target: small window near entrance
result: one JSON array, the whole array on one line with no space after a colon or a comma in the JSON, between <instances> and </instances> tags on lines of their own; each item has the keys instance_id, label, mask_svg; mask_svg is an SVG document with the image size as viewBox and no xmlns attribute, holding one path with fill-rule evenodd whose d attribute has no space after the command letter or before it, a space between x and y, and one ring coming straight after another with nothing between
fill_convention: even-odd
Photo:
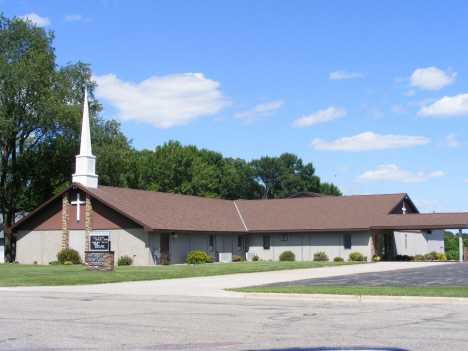
<instances>
[{"instance_id":1,"label":"small window near entrance","mask_svg":"<svg viewBox=\"0 0 468 351\"><path fill-rule=\"evenodd\" d=\"M351 249L352 246L351 241L351 234L344 234L344 249Z\"/></svg>"},{"instance_id":2,"label":"small window near entrance","mask_svg":"<svg viewBox=\"0 0 468 351\"><path fill-rule=\"evenodd\" d=\"M209 235L209 251L213 251L214 249L214 235Z\"/></svg>"},{"instance_id":3,"label":"small window near entrance","mask_svg":"<svg viewBox=\"0 0 468 351\"><path fill-rule=\"evenodd\" d=\"M242 235L239 235L238 238L238 251L242 251L242 247L243 247L242 243L242 239L243 239Z\"/></svg>"},{"instance_id":4,"label":"small window near entrance","mask_svg":"<svg viewBox=\"0 0 468 351\"><path fill-rule=\"evenodd\" d=\"M269 250L270 248L270 235L264 235L263 238L263 247L265 250Z\"/></svg>"}]
</instances>

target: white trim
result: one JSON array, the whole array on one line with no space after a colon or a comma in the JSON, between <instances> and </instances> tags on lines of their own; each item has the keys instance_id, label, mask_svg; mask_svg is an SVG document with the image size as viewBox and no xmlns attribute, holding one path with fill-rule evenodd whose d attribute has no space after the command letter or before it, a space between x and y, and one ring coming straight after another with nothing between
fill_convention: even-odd
<instances>
[{"instance_id":1,"label":"white trim","mask_svg":"<svg viewBox=\"0 0 468 351\"><path fill-rule=\"evenodd\" d=\"M248 229L243 219L239 210L235 201L234 200L234 204L241 220L244 226L246 231L248 231Z\"/></svg>"}]
</instances>

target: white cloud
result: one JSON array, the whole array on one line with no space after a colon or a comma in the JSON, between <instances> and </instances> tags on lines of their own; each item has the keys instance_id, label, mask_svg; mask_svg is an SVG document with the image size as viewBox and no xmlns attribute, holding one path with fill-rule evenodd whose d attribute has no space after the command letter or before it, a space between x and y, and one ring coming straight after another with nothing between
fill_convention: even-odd
<instances>
[{"instance_id":1,"label":"white cloud","mask_svg":"<svg viewBox=\"0 0 468 351\"><path fill-rule=\"evenodd\" d=\"M446 148L454 148L459 147L460 144L455 140L455 136L457 135L452 133L445 139L441 142L438 143L438 147L439 146Z\"/></svg>"},{"instance_id":2,"label":"white cloud","mask_svg":"<svg viewBox=\"0 0 468 351\"><path fill-rule=\"evenodd\" d=\"M308 146L313 146L315 150L338 151L354 152L378 150L410 147L427 144L431 142L430 139L420 136L384 135L375 134L371 132L367 132L351 137L346 137L330 142L320 139L316 139Z\"/></svg>"},{"instance_id":3,"label":"white cloud","mask_svg":"<svg viewBox=\"0 0 468 351\"><path fill-rule=\"evenodd\" d=\"M425 106L430 103L433 103L437 101L437 98L429 98L429 99L413 101L408 102L407 105L410 106L417 106L421 107Z\"/></svg>"},{"instance_id":4,"label":"white cloud","mask_svg":"<svg viewBox=\"0 0 468 351\"><path fill-rule=\"evenodd\" d=\"M463 179L462 181L464 184L468 184L468 179Z\"/></svg>"},{"instance_id":5,"label":"white cloud","mask_svg":"<svg viewBox=\"0 0 468 351\"><path fill-rule=\"evenodd\" d=\"M186 125L200 117L215 114L231 103L225 100L223 93L217 89L220 83L206 78L200 73L186 73L184 74L176 74L160 77L154 76L140 83L124 82L112 74L92 77L99 85L95 92L96 97L106 100L120 111L118 117L124 121L134 120L138 123L148 123L157 128L166 128L174 126Z\"/></svg>"},{"instance_id":6,"label":"white cloud","mask_svg":"<svg viewBox=\"0 0 468 351\"><path fill-rule=\"evenodd\" d=\"M335 166L335 171L345 171L347 170L347 166L337 166L336 168Z\"/></svg>"},{"instance_id":7,"label":"white cloud","mask_svg":"<svg viewBox=\"0 0 468 351\"><path fill-rule=\"evenodd\" d=\"M402 94L406 96L411 96L415 95L415 90L411 89L405 93Z\"/></svg>"},{"instance_id":8,"label":"white cloud","mask_svg":"<svg viewBox=\"0 0 468 351\"><path fill-rule=\"evenodd\" d=\"M439 117L444 118L452 116L460 116L468 114L468 94L460 94L453 97L446 96L437 101L433 104L429 106L424 106L418 111L417 115L422 116L426 116Z\"/></svg>"},{"instance_id":9,"label":"white cloud","mask_svg":"<svg viewBox=\"0 0 468 351\"><path fill-rule=\"evenodd\" d=\"M28 19L38 26L45 27L51 25L51 22L49 18L45 17L41 17L35 13L31 13L23 16L20 16L18 17L24 20Z\"/></svg>"},{"instance_id":10,"label":"white cloud","mask_svg":"<svg viewBox=\"0 0 468 351\"><path fill-rule=\"evenodd\" d=\"M360 72L351 72L349 73L344 70L340 71L335 71L330 73L329 75L329 79L331 80L348 79L361 78L366 76L367 74L368 73Z\"/></svg>"},{"instance_id":11,"label":"white cloud","mask_svg":"<svg viewBox=\"0 0 468 351\"><path fill-rule=\"evenodd\" d=\"M428 174L424 174L423 172L413 173L409 171L401 170L394 164L389 165L383 165L379 166L373 171L367 171L363 174L356 177L353 181L357 183L389 182L414 183L427 181L434 178L440 178L445 176L444 172L440 171L432 172Z\"/></svg>"},{"instance_id":12,"label":"white cloud","mask_svg":"<svg viewBox=\"0 0 468 351\"><path fill-rule=\"evenodd\" d=\"M337 108L331 107L327 109L315 112L308 116L304 116L301 118L294 121L293 124L294 127L306 127L317 123L321 123L333 120L337 118L343 117L347 115L346 109L342 108Z\"/></svg>"},{"instance_id":13,"label":"white cloud","mask_svg":"<svg viewBox=\"0 0 468 351\"><path fill-rule=\"evenodd\" d=\"M391 107L392 111L396 114L403 115L408 113L408 109L407 111L402 105L396 105Z\"/></svg>"},{"instance_id":14,"label":"white cloud","mask_svg":"<svg viewBox=\"0 0 468 351\"><path fill-rule=\"evenodd\" d=\"M64 20L68 22L78 21L82 19L82 16L78 14L74 14L76 15L68 15L64 17Z\"/></svg>"},{"instance_id":15,"label":"white cloud","mask_svg":"<svg viewBox=\"0 0 468 351\"><path fill-rule=\"evenodd\" d=\"M250 110L239 113L235 113L234 116L235 119L242 119L244 124L252 123L266 116L270 115L275 114L278 109L282 107L284 101L280 100L276 100L278 101L274 101L267 103L258 105Z\"/></svg>"},{"instance_id":16,"label":"white cloud","mask_svg":"<svg viewBox=\"0 0 468 351\"><path fill-rule=\"evenodd\" d=\"M449 77L444 71L440 70L435 67L430 67L423 69L416 69L413 73L410 78L410 85L418 88L421 90L438 90L447 85L453 84L458 73L454 72Z\"/></svg>"}]
</instances>

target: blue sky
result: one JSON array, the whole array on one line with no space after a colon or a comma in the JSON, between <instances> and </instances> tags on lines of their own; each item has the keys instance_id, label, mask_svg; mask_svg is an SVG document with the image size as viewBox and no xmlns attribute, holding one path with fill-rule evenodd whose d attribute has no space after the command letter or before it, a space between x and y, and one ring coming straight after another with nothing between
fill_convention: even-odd
<instances>
[{"instance_id":1,"label":"blue sky","mask_svg":"<svg viewBox=\"0 0 468 351\"><path fill-rule=\"evenodd\" d=\"M468 175L466 162L468 102L468 49L466 43L468 2L455 1L125 1L18 1L2 0L0 4L5 17L26 16L38 24L54 31L57 60L60 65L79 60L90 64L99 87L95 95L105 108L103 118L120 120L124 132L137 149L153 148L171 139L220 152L226 157L251 159L291 152L314 165L322 181L333 182L347 195L364 194L408 193L421 212L467 211Z\"/></svg>"}]
</instances>

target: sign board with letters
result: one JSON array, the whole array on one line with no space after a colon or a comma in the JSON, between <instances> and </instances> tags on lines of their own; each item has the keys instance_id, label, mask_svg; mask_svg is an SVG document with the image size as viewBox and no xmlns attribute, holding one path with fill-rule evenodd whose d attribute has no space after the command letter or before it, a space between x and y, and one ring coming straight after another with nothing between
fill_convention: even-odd
<instances>
[{"instance_id":1,"label":"sign board with letters","mask_svg":"<svg viewBox=\"0 0 468 351\"><path fill-rule=\"evenodd\" d=\"M109 252L110 250L110 232L108 231L93 231L89 232L89 251L94 252Z\"/></svg>"}]
</instances>

